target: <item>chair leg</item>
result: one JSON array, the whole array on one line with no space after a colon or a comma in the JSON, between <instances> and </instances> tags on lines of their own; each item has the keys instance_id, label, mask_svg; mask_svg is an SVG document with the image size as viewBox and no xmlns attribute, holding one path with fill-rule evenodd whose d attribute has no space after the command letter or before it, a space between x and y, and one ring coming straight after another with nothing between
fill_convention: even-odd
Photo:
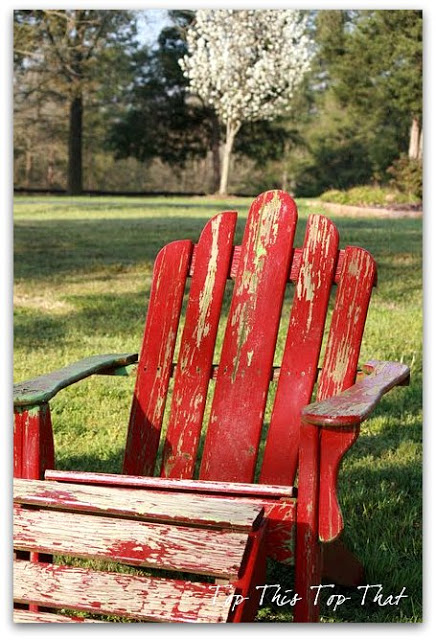
<instances>
[{"instance_id":1,"label":"chair leg","mask_svg":"<svg viewBox=\"0 0 436 640\"><path fill-rule=\"evenodd\" d=\"M359 560L344 544L340 538L329 543L323 544L322 548L323 554L322 573L322 577L341 586L354 587L364 584L365 578L365 574L363 566Z\"/></svg>"},{"instance_id":2,"label":"chair leg","mask_svg":"<svg viewBox=\"0 0 436 640\"><path fill-rule=\"evenodd\" d=\"M20 478L43 479L46 468L54 468L55 462L53 434L49 404L42 404L37 406L16 410L14 416L14 477Z\"/></svg>"},{"instance_id":3,"label":"chair leg","mask_svg":"<svg viewBox=\"0 0 436 640\"><path fill-rule=\"evenodd\" d=\"M299 455L300 461L297 512L296 543L295 552L295 591L299 599L294 608L294 622L318 622L320 610L319 600L316 596L316 587L321 584L322 556L322 551L318 533L319 476L319 464L320 452L319 429L311 425L305 425L301 430Z\"/></svg>"},{"instance_id":4,"label":"chair leg","mask_svg":"<svg viewBox=\"0 0 436 640\"><path fill-rule=\"evenodd\" d=\"M295 591L299 599L295 604L293 621L298 623L303 622L319 622L320 609L319 600L316 596L316 587L321 584L322 554L321 546L316 535L310 528L300 525L297 529L296 554L295 567Z\"/></svg>"},{"instance_id":5,"label":"chair leg","mask_svg":"<svg viewBox=\"0 0 436 640\"><path fill-rule=\"evenodd\" d=\"M266 544L265 544L267 525L265 520L259 528L251 532L249 544L241 569L239 580L236 584L237 588L235 602L230 611L229 622L252 622L254 619L258 610L260 593L257 587L265 583L266 573Z\"/></svg>"}]
</instances>

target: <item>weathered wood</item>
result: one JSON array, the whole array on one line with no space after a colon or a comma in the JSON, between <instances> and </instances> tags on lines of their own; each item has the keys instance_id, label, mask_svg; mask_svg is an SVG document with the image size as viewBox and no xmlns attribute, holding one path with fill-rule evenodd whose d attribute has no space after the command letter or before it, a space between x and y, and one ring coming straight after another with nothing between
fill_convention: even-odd
<instances>
[{"instance_id":1,"label":"weathered wood","mask_svg":"<svg viewBox=\"0 0 436 640\"><path fill-rule=\"evenodd\" d=\"M205 479L251 482L253 479L274 352L286 282L290 267L292 245L297 218L295 202L284 192L267 192L255 200L250 210L243 241L243 248L227 323L216 385L200 470L200 478Z\"/></svg>"},{"instance_id":2,"label":"weathered wood","mask_svg":"<svg viewBox=\"0 0 436 640\"><path fill-rule=\"evenodd\" d=\"M296 285L301 267L301 262L303 250L302 248L296 248L293 250L291 267L289 272L288 281ZM231 264L228 278L235 280L238 270L241 257L241 246L237 245L233 249ZM338 284L341 277L343 260L345 251L343 250L339 250L334 277L334 283ZM192 257L188 275L193 276L195 272L196 266L197 245L194 245Z\"/></svg>"},{"instance_id":3,"label":"weathered wood","mask_svg":"<svg viewBox=\"0 0 436 640\"><path fill-rule=\"evenodd\" d=\"M159 492L146 489L84 485L18 479L14 485L14 545L18 555L28 550L33 555L40 553L53 553L91 560L103 560L118 564L163 570L203 575L232 583L221 584L218 593L214 584L162 577L152 578L104 570L96 571L89 569L19 559L14 562L14 598L16 603L28 605L32 609L40 607L115 615L143 621L198 622L226 622L233 602L232 597L235 593L245 601L254 589L253 579L265 580L264 540L267 522L262 519L263 507L260 499L243 498L240 503L234 497L222 499L216 495L179 494L173 489ZM167 520L163 523L149 522L148 510L142 508L144 504L154 504L158 500ZM245 523L249 513L251 518L250 528L243 525L244 531L235 532L228 520L229 512L235 513L235 523ZM170 517L177 502L179 511L178 520L191 520L182 526ZM238 615L254 617L253 607L244 605ZM194 517L189 519L189 500L197 505ZM138 510L127 518L125 505L132 509L135 503ZM93 494L95 489L99 498L90 501L82 498ZM40 619L41 612L31 612L34 619ZM207 528L206 523L211 521L215 526Z\"/></svg>"},{"instance_id":4,"label":"weathered wood","mask_svg":"<svg viewBox=\"0 0 436 640\"><path fill-rule=\"evenodd\" d=\"M277 365L273 365L270 370L270 378L269 376L270 381L277 382L280 376L281 366ZM210 370L209 377L210 375L210 380L216 381L218 377L219 365L217 364L212 364ZM178 363L174 362L171 369L171 377L173 377L177 371ZM320 372L320 368L317 368L316 376L318 376Z\"/></svg>"},{"instance_id":5,"label":"weathered wood","mask_svg":"<svg viewBox=\"0 0 436 640\"><path fill-rule=\"evenodd\" d=\"M155 262L148 312L141 351L129 424L123 467L123 473L134 475L153 475L159 443L161 429L166 400L185 285L193 244L189 241L172 242L160 251Z\"/></svg>"},{"instance_id":6,"label":"weathered wood","mask_svg":"<svg viewBox=\"0 0 436 640\"><path fill-rule=\"evenodd\" d=\"M64 552L75 547L77 555L110 555L115 546L123 562L175 568L181 557L192 571L211 553L212 571L240 571L235 593L248 595L255 581L265 580L262 546L279 561L296 564L295 590L302 598L294 610L295 621L317 621L319 614L310 586L320 583L322 574L356 584L362 568L346 549L332 544L344 527L336 495L338 469L343 456L358 436L359 425L391 386L407 383L409 370L402 364L370 362L371 375L356 381L357 363L371 291L377 280L374 260L367 252L354 246L340 252L336 229L324 216L310 216L303 248L292 249L296 218L295 202L284 192L268 192L258 197L250 210L242 246L231 248L236 215L231 211L215 217L206 226L197 246L186 240L170 244L159 253L155 267L131 413L123 471L131 476L47 472L47 477L60 481L49 487L21 486L30 507L17 507L18 513L26 512L27 547L41 579L40 555L57 542ZM124 375L136 366L137 354L130 354L122 361L86 361L17 387L14 444L14 475L39 479L46 468L54 465L50 412L46 403L60 388L92 373ZM283 362L272 365L285 286L290 281L296 285ZM271 380L278 383L258 489L252 485L268 388ZM211 363L224 287L227 278L236 280L219 364ZM207 390L211 379L216 381L199 480L191 480L196 460ZM169 382L173 374L175 382L161 469L164 479L140 478L154 473ZM319 370L318 361L331 285L338 286L315 404L308 405ZM166 619L167 611L161 602L171 581L153 583L156 599L141 619ZM192 275L179 358L173 357L187 276ZM117 591L111 591L114 578L84 572L73 586L87 580L117 597ZM234 536L249 542L242 564L232 560ZM234 621L253 617L252 600L229 618ZM96 536L88 545L75 539L79 533L91 538L91 522L98 523ZM268 522L263 543L259 545L262 513ZM196 616L195 610L181 603L184 620ZM226 541L209 552L209 536ZM177 619L178 596L174 595L170 620ZM86 610L102 612L99 596ZM50 606L35 596L29 607ZM61 569L59 575L66 585L72 574ZM149 532L147 545L138 543L145 528ZM207 604L199 616L211 621ZM292 486L298 465L298 495ZM230 605L227 601L220 619L227 619ZM58 569L47 573L55 586ZM127 616L122 599L114 604ZM41 540L32 548L34 537L38 529ZM64 606L74 608L70 597ZM44 614L30 610L28 616ZM52 532L44 542L44 531ZM127 534L127 522L133 523Z\"/></svg>"},{"instance_id":7,"label":"weathered wood","mask_svg":"<svg viewBox=\"0 0 436 640\"><path fill-rule=\"evenodd\" d=\"M376 361L371 361L365 366L370 374L342 392L325 400L309 405L303 409L302 414L304 421L321 426L337 427L360 424L367 418L384 394L395 386L406 383L410 376L410 369L405 364L399 363Z\"/></svg>"},{"instance_id":8,"label":"weathered wood","mask_svg":"<svg viewBox=\"0 0 436 640\"><path fill-rule=\"evenodd\" d=\"M161 475L165 477L182 478L192 478L194 471L208 389L223 296L229 269L236 218L236 212L227 212L214 217L204 228L197 246L196 267L192 280L175 377L169 421L165 437L161 468Z\"/></svg>"},{"instance_id":9,"label":"weathered wood","mask_svg":"<svg viewBox=\"0 0 436 640\"><path fill-rule=\"evenodd\" d=\"M48 470L45 475L46 479L61 482L72 482L80 484L107 485L150 490L186 492L200 494L204 497L224 497L239 503L234 508L236 513L241 516L245 511L245 505L249 504L264 509L264 517L268 522L266 545L268 555L276 560L289 565L294 565L295 528L296 516L296 502L297 492L296 488L278 485L266 485L242 483L234 483L178 479L125 476L117 474L110 474ZM233 522L232 529L238 529Z\"/></svg>"},{"instance_id":10,"label":"weathered wood","mask_svg":"<svg viewBox=\"0 0 436 640\"><path fill-rule=\"evenodd\" d=\"M66 615L37 611L35 612L23 609L14 609L13 614L13 622L16 623L107 623L110 621L74 616L66 616Z\"/></svg>"},{"instance_id":11,"label":"weathered wood","mask_svg":"<svg viewBox=\"0 0 436 640\"><path fill-rule=\"evenodd\" d=\"M55 608L68 608L100 614L110 614L143 621L190 622L226 622L231 603L226 599L235 592L231 585L222 585L220 596L214 599L215 591L213 585L179 580L165 579L128 575L112 572L99 572L77 567L69 567L14 561L14 597L17 602L24 603L32 602L41 606Z\"/></svg>"},{"instance_id":12,"label":"weathered wood","mask_svg":"<svg viewBox=\"0 0 436 640\"><path fill-rule=\"evenodd\" d=\"M307 225L300 270L294 296L284 353L267 439L260 477L261 483L293 484L297 469L300 436L301 410L310 400L317 374L317 367L323 336L329 298L337 260L339 236L335 226L324 216L310 216Z\"/></svg>"},{"instance_id":13,"label":"weathered wood","mask_svg":"<svg viewBox=\"0 0 436 640\"><path fill-rule=\"evenodd\" d=\"M297 501L284 498L279 500L262 500L262 505L264 508L264 517L267 521L268 525L266 539L266 551L268 556L279 562L290 566L295 564L296 517L297 507Z\"/></svg>"},{"instance_id":14,"label":"weathered wood","mask_svg":"<svg viewBox=\"0 0 436 640\"><path fill-rule=\"evenodd\" d=\"M265 498L296 498L297 492L295 487L276 485L266 485L243 483L220 482L186 479L134 476L128 476L117 474L96 473L75 471L47 470L45 474L45 479L60 482L81 483L97 485L107 485L124 487L175 491L179 492L183 491L207 494L218 494L224 497L230 497L230 495Z\"/></svg>"},{"instance_id":15,"label":"weathered wood","mask_svg":"<svg viewBox=\"0 0 436 640\"><path fill-rule=\"evenodd\" d=\"M250 622L254 620L258 609L259 595L258 586L265 584L266 576L266 554L265 541L267 529L267 522L263 521L260 527L250 532L248 545L249 551L241 568L241 574L239 579L235 584L237 594L241 593L245 598L234 610L230 612L229 622Z\"/></svg>"},{"instance_id":16,"label":"weathered wood","mask_svg":"<svg viewBox=\"0 0 436 640\"><path fill-rule=\"evenodd\" d=\"M21 478L39 479L43 477L44 471L49 467L53 467L55 463L53 433L51 421L50 409L48 403L16 410L14 414L14 477Z\"/></svg>"},{"instance_id":17,"label":"weathered wood","mask_svg":"<svg viewBox=\"0 0 436 640\"><path fill-rule=\"evenodd\" d=\"M315 622L319 620L320 605L315 603L311 586L321 584L322 558L318 535L318 511L320 483L319 462L320 458L319 429L309 424L300 430L299 474L298 481L299 496L297 506L296 540L295 557L295 590L301 598L296 604L294 610L294 622Z\"/></svg>"},{"instance_id":18,"label":"weathered wood","mask_svg":"<svg viewBox=\"0 0 436 640\"><path fill-rule=\"evenodd\" d=\"M109 355L102 355L89 357L50 373L14 385L14 407L24 407L37 405L46 403L55 396L57 392L66 387L89 376L110 368L116 368L120 366L124 366L136 361L138 354L113 354Z\"/></svg>"},{"instance_id":19,"label":"weathered wood","mask_svg":"<svg viewBox=\"0 0 436 640\"><path fill-rule=\"evenodd\" d=\"M345 255L341 281L338 287L327 343L323 367L318 386L317 400L324 400L345 390L355 382L356 373L365 321L376 274L376 266L373 257L366 251L357 247L347 247ZM358 437L358 427L343 427L339 429L324 428L320 436L321 442L320 475L322 479L319 498L319 538L326 542L335 539L343 529L343 519L337 499L337 479L340 462L345 454Z\"/></svg>"},{"instance_id":20,"label":"weathered wood","mask_svg":"<svg viewBox=\"0 0 436 640\"><path fill-rule=\"evenodd\" d=\"M227 528L237 531L249 531L254 521L261 516L261 507L252 505L242 509L233 501L227 498L217 498L211 501L206 496L189 493L182 493L155 491L126 491L116 487L79 485L63 483L49 483L42 481L25 482L18 479L14 481L14 499L15 503L100 514L140 518L148 521L196 525L219 528Z\"/></svg>"},{"instance_id":21,"label":"weathered wood","mask_svg":"<svg viewBox=\"0 0 436 640\"><path fill-rule=\"evenodd\" d=\"M237 577L247 542L247 535L240 532L137 521L128 519L46 509L29 509L16 505L14 509L14 545L17 550L72 555L87 559L105 559L135 566L148 567L230 578Z\"/></svg>"},{"instance_id":22,"label":"weathered wood","mask_svg":"<svg viewBox=\"0 0 436 640\"><path fill-rule=\"evenodd\" d=\"M121 488L102 486L90 486L61 483L49 484L43 481L23 481L17 478L14 482L14 501L19 504L24 504L92 513L145 519L151 521L184 524L231 529L235 531L250 531L253 522L261 516L261 509L255 505L242 510L229 498L218 498L210 502L206 496L189 493L180 494L156 491L126 491Z\"/></svg>"}]
</instances>

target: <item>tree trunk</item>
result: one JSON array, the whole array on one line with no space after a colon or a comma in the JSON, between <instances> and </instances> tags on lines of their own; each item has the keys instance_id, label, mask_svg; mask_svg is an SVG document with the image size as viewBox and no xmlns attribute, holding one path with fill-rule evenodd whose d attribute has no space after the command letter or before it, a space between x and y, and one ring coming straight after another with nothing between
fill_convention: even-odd
<instances>
[{"instance_id":1,"label":"tree trunk","mask_svg":"<svg viewBox=\"0 0 436 640\"><path fill-rule=\"evenodd\" d=\"M216 193L218 191L220 184L221 161L220 158L220 127L219 122L216 116L214 114L212 124L212 140L211 144L212 158L212 166L213 170L212 175L212 193Z\"/></svg>"},{"instance_id":2,"label":"tree trunk","mask_svg":"<svg viewBox=\"0 0 436 640\"><path fill-rule=\"evenodd\" d=\"M82 132L83 110L83 101L81 93L75 96L70 104L69 134L68 155L68 183L67 190L69 195L78 195L82 193Z\"/></svg>"},{"instance_id":3,"label":"tree trunk","mask_svg":"<svg viewBox=\"0 0 436 640\"><path fill-rule=\"evenodd\" d=\"M409 150L408 155L410 159L419 159L419 149L420 145L419 141L420 137L420 128L418 119L415 116L412 120L412 123L410 131L409 146Z\"/></svg>"},{"instance_id":4,"label":"tree trunk","mask_svg":"<svg viewBox=\"0 0 436 640\"><path fill-rule=\"evenodd\" d=\"M421 162L422 161L423 151L423 128L421 127L420 135L419 140L418 158Z\"/></svg>"},{"instance_id":5,"label":"tree trunk","mask_svg":"<svg viewBox=\"0 0 436 640\"><path fill-rule=\"evenodd\" d=\"M283 191L288 191L289 178L288 163L288 155L290 151L290 145L289 140L286 140L284 144L283 154L282 161L282 177L281 181L282 185L281 187Z\"/></svg>"},{"instance_id":6,"label":"tree trunk","mask_svg":"<svg viewBox=\"0 0 436 640\"><path fill-rule=\"evenodd\" d=\"M54 179L55 155L53 149L54 148L50 148L48 154L48 164L47 168L46 179L47 186L50 190L53 187Z\"/></svg>"},{"instance_id":7,"label":"tree trunk","mask_svg":"<svg viewBox=\"0 0 436 640\"><path fill-rule=\"evenodd\" d=\"M235 138L238 131L239 131L240 125L236 124L228 123L226 129L226 138L223 150L223 154L221 170L221 175L219 191L219 195L227 195L230 164L231 156Z\"/></svg>"},{"instance_id":8,"label":"tree trunk","mask_svg":"<svg viewBox=\"0 0 436 640\"><path fill-rule=\"evenodd\" d=\"M285 166L282 171L281 186L281 188L282 190L287 192L288 190L288 177L289 179L287 167Z\"/></svg>"},{"instance_id":9,"label":"tree trunk","mask_svg":"<svg viewBox=\"0 0 436 640\"><path fill-rule=\"evenodd\" d=\"M32 153L30 149L26 149L25 156L25 179L24 181L25 187L29 188L31 183L31 176L33 165L33 157Z\"/></svg>"}]
</instances>

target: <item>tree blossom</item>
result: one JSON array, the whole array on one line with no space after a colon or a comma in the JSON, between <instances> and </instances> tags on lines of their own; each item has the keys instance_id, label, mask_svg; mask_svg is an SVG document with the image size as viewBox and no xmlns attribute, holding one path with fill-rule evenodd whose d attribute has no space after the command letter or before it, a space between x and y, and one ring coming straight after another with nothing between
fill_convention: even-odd
<instances>
[{"instance_id":1,"label":"tree blossom","mask_svg":"<svg viewBox=\"0 0 436 640\"><path fill-rule=\"evenodd\" d=\"M290 10L197 10L195 21L187 32L188 55L179 61L185 75L189 79L191 92L196 94L206 103L214 108L220 120L226 127L226 141L224 149L220 193L225 193L227 186L229 161L235 137L243 122L275 118L290 108L291 100L305 73L309 70L311 57L310 41L306 33L307 19L300 11Z\"/></svg>"}]
</instances>

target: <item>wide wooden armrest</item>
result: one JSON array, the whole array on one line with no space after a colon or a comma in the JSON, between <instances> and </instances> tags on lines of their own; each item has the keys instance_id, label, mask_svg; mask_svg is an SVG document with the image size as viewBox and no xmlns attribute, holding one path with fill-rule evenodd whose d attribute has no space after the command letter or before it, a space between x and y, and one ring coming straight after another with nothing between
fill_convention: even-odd
<instances>
[{"instance_id":1,"label":"wide wooden armrest","mask_svg":"<svg viewBox=\"0 0 436 640\"><path fill-rule=\"evenodd\" d=\"M138 358L138 353L132 354L116 354L92 356L76 362L63 368L14 385L14 407L22 407L42 404L48 402L60 390L74 383L94 374L113 374L117 369L136 363Z\"/></svg>"},{"instance_id":2,"label":"wide wooden armrest","mask_svg":"<svg viewBox=\"0 0 436 640\"><path fill-rule=\"evenodd\" d=\"M325 400L307 405L302 411L302 417L304 422L320 426L339 427L359 424L368 417L383 395L393 387L399 385L408 385L410 377L410 370L406 365L396 362L386 362L373 360L364 365L362 369L368 375L343 392Z\"/></svg>"}]
</instances>

